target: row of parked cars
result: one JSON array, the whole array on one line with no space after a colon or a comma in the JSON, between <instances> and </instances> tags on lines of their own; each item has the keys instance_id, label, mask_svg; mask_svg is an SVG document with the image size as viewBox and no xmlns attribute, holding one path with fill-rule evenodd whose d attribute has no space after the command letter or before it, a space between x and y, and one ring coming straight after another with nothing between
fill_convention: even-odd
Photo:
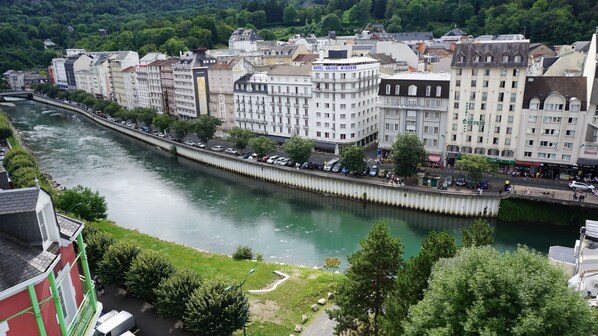
<instances>
[{"instance_id":1,"label":"row of parked cars","mask_svg":"<svg viewBox=\"0 0 598 336\"><path fill-rule=\"evenodd\" d=\"M470 189L474 189L478 188L483 189L487 189L489 186L488 181L483 180L477 183L475 181L466 179L467 178L463 175L458 175L455 179L452 175L448 175L444 180L448 187L454 184L454 185L462 187L466 187Z\"/></svg>"}]
</instances>

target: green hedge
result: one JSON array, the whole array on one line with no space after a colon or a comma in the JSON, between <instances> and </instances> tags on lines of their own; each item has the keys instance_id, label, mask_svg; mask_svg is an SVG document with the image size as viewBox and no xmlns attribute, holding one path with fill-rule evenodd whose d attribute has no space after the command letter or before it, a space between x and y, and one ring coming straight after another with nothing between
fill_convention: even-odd
<instances>
[{"instance_id":1,"label":"green hedge","mask_svg":"<svg viewBox=\"0 0 598 336\"><path fill-rule=\"evenodd\" d=\"M10 123L7 117L4 113L0 111L0 139L6 139L12 136L13 134Z\"/></svg>"},{"instance_id":2,"label":"green hedge","mask_svg":"<svg viewBox=\"0 0 598 336\"><path fill-rule=\"evenodd\" d=\"M512 199L503 199L500 204L500 208L498 214L498 219L503 221L514 222L521 222L542 223L558 225L565 225L582 226L586 219L591 219L598 220L598 209L594 209L550 203L544 202L510 198Z\"/></svg>"},{"instance_id":3,"label":"green hedge","mask_svg":"<svg viewBox=\"0 0 598 336\"><path fill-rule=\"evenodd\" d=\"M55 191L48 179L40 170L38 165L34 157L29 152L22 148L13 148L6 153L3 164L9 175L14 188L23 188L35 186L35 179L37 178L40 184L45 190L54 195Z\"/></svg>"}]
</instances>

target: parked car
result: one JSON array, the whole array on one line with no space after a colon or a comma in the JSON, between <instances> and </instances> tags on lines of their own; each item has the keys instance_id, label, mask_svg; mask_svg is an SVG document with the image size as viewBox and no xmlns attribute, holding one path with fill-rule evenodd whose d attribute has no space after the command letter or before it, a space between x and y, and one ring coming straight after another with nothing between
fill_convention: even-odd
<instances>
[{"instance_id":1,"label":"parked car","mask_svg":"<svg viewBox=\"0 0 598 336\"><path fill-rule=\"evenodd\" d=\"M164 136L165 138L165 134L161 132L158 132L157 134L158 136L163 138Z\"/></svg>"},{"instance_id":2,"label":"parked car","mask_svg":"<svg viewBox=\"0 0 598 336\"><path fill-rule=\"evenodd\" d=\"M370 170L369 175L370 176L374 177L377 176L379 170L378 166L374 165L375 166L372 166Z\"/></svg>"},{"instance_id":3,"label":"parked car","mask_svg":"<svg viewBox=\"0 0 598 336\"><path fill-rule=\"evenodd\" d=\"M303 169L310 169L309 166L312 163L308 162L304 162L301 166L300 168Z\"/></svg>"},{"instance_id":4,"label":"parked car","mask_svg":"<svg viewBox=\"0 0 598 336\"><path fill-rule=\"evenodd\" d=\"M380 169L378 172L377 176L380 177L386 177L387 173L388 172L384 169Z\"/></svg>"},{"instance_id":5,"label":"parked car","mask_svg":"<svg viewBox=\"0 0 598 336\"><path fill-rule=\"evenodd\" d=\"M339 164L339 159L333 159L325 163L323 170L326 171L331 171L338 162Z\"/></svg>"},{"instance_id":6,"label":"parked car","mask_svg":"<svg viewBox=\"0 0 598 336\"><path fill-rule=\"evenodd\" d=\"M187 145L191 146L195 146L195 142L191 141L185 141L184 143Z\"/></svg>"},{"instance_id":7,"label":"parked car","mask_svg":"<svg viewBox=\"0 0 598 336\"><path fill-rule=\"evenodd\" d=\"M478 183L478 187L482 189L486 189L490 186L489 185L488 181L481 181Z\"/></svg>"},{"instance_id":8,"label":"parked car","mask_svg":"<svg viewBox=\"0 0 598 336\"><path fill-rule=\"evenodd\" d=\"M475 189L477 184L476 183L475 181L471 180L467 180L466 185L467 188L471 189Z\"/></svg>"},{"instance_id":9,"label":"parked car","mask_svg":"<svg viewBox=\"0 0 598 336\"><path fill-rule=\"evenodd\" d=\"M220 152L224 151L224 148L222 146L219 145L211 147L211 150L218 152Z\"/></svg>"},{"instance_id":10,"label":"parked car","mask_svg":"<svg viewBox=\"0 0 598 336\"><path fill-rule=\"evenodd\" d=\"M135 321L133 315L126 311L122 311L116 314L107 313L111 315L102 323L97 325L95 329L94 336L121 335L136 328L135 325Z\"/></svg>"},{"instance_id":11,"label":"parked car","mask_svg":"<svg viewBox=\"0 0 598 336\"><path fill-rule=\"evenodd\" d=\"M195 143L194 146L204 149L206 148L206 145L202 143Z\"/></svg>"},{"instance_id":12,"label":"parked car","mask_svg":"<svg viewBox=\"0 0 598 336\"><path fill-rule=\"evenodd\" d=\"M226 148L224 151L224 152L230 154L237 155L240 153L233 148Z\"/></svg>"},{"instance_id":13,"label":"parked car","mask_svg":"<svg viewBox=\"0 0 598 336\"><path fill-rule=\"evenodd\" d=\"M466 184L466 179L464 175L458 175L455 181L455 185L460 186L465 186Z\"/></svg>"},{"instance_id":14,"label":"parked car","mask_svg":"<svg viewBox=\"0 0 598 336\"><path fill-rule=\"evenodd\" d=\"M342 165L339 163L335 164L331 169L331 172L337 173L342 169Z\"/></svg>"},{"instance_id":15,"label":"parked car","mask_svg":"<svg viewBox=\"0 0 598 336\"><path fill-rule=\"evenodd\" d=\"M279 157L272 163L275 165L282 165L280 164L285 165L282 163L286 161L286 157Z\"/></svg>"},{"instance_id":16,"label":"parked car","mask_svg":"<svg viewBox=\"0 0 598 336\"><path fill-rule=\"evenodd\" d=\"M345 175L346 175L350 172L348 167L343 166L341 170L341 173Z\"/></svg>"},{"instance_id":17,"label":"parked car","mask_svg":"<svg viewBox=\"0 0 598 336\"><path fill-rule=\"evenodd\" d=\"M286 163L286 166L293 167L295 166L295 161L290 158L289 158Z\"/></svg>"},{"instance_id":18,"label":"parked car","mask_svg":"<svg viewBox=\"0 0 598 336\"><path fill-rule=\"evenodd\" d=\"M257 161L263 162L267 162L267 161L269 158L269 156L265 156L263 157Z\"/></svg>"},{"instance_id":19,"label":"parked car","mask_svg":"<svg viewBox=\"0 0 598 336\"><path fill-rule=\"evenodd\" d=\"M569 184L569 188L573 189L574 190L589 191L594 192L595 188L593 185L586 183L575 181L571 181Z\"/></svg>"},{"instance_id":20,"label":"parked car","mask_svg":"<svg viewBox=\"0 0 598 336\"><path fill-rule=\"evenodd\" d=\"M238 157L244 159L249 159L251 157L251 153L250 152L246 152L248 153L245 153Z\"/></svg>"},{"instance_id":21,"label":"parked car","mask_svg":"<svg viewBox=\"0 0 598 336\"><path fill-rule=\"evenodd\" d=\"M276 155L272 155L274 156L270 156L268 160L266 162L270 164L272 164L280 157Z\"/></svg>"},{"instance_id":22,"label":"parked car","mask_svg":"<svg viewBox=\"0 0 598 336\"><path fill-rule=\"evenodd\" d=\"M454 180L452 175L449 175L445 177L445 180L444 180L448 187L449 186L450 186L454 184Z\"/></svg>"},{"instance_id":23,"label":"parked car","mask_svg":"<svg viewBox=\"0 0 598 336\"><path fill-rule=\"evenodd\" d=\"M366 176L369 175L370 171L370 167L368 165L361 173L362 176Z\"/></svg>"}]
</instances>

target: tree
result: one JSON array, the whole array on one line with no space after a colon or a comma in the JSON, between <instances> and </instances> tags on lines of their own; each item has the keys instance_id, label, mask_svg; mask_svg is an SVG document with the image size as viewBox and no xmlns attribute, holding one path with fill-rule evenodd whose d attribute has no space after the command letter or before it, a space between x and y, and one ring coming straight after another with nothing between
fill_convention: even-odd
<instances>
[{"instance_id":1,"label":"tree","mask_svg":"<svg viewBox=\"0 0 598 336\"><path fill-rule=\"evenodd\" d=\"M424 292L427 287L429 277L435 263L441 258L450 258L455 255L457 248L453 237L448 231L432 231L423 239L420 253L407 261L397 276L395 289L390 293L386 301L386 310L384 328L391 334L402 334L402 326L407 316L410 307L418 302L423 298Z\"/></svg>"},{"instance_id":2,"label":"tree","mask_svg":"<svg viewBox=\"0 0 598 336\"><path fill-rule=\"evenodd\" d=\"M164 114L160 114L156 116L155 116L153 120L153 124L162 132L166 132L164 131L169 128L172 123L174 122L174 118L168 115Z\"/></svg>"},{"instance_id":3,"label":"tree","mask_svg":"<svg viewBox=\"0 0 598 336\"><path fill-rule=\"evenodd\" d=\"M320 34L326 36L327 36L329 31L340 31L342 28L341 20L340 19L337 15L333 14L329 14L322 18Z\"/></svg>"},{"instance_id":4,"label":"tree","mask_svg":"<svg viewBox=\"0 0 598 336\"><path fill-rule=\"evenodd\" d=\"M255 25L257 28L261 28L266 24L267 18L266 12L262 10L254 11L251 15L251 23Z\"/></svg>"},{"instance_id":5,"label":"tree","mask_svg":"<svg viewBox=\"0 0 598 336\"><path fill-rule=\"evenodd\" d=\"M235 331L241 329L249 319L249 304L247 299L238 288L222 283L208 283L195 290L186 305L186 309L183 320L187 329L199 335L229 336Z\"/></svg>"},{"instance_id":6,"label":"tree","mask_svg":"<svg viewBox=\"0 0 598 336\"><path fill-rule=\"evenodd\" d=\"M211 116L205 115L200 115L196 120L193 125L193 129L201 142L206 143L213 138L218 126L222 125L222 121L219 119Z\"/></svg>"},{"instance_id":7,"label":"tree","mask_svg":"<svg viewBox=\"0 0 598 336\"><path fill-rule=\"evenodd\" d=\"M334 281L334 275L336 271L334 270L338 270L340 266L341 262L341 260L337 257L326 257L325 260L325 266L323 266L327 269L332 269L333 279Z\"/></svg>"},{"instance_id":8,"label":"tree","mask_svg":"<svg viewBox=\"0 0 598 336\"><path fill-rule=\"evenodd\" d=\"M354 144L349 146L344 147L341 153L341 164L346 167L351 171L356 173L364 171L366 167L365 155L363 147Z\"/></svg>"},{"instance_id":9,"label":"tree","mask_svg":"<svg viewBox=\"0 0 598 336\"><path fill-rule=\"evenodd\" d=\"M107 217L107 206L104 197L100 195L97 191L94 192L89 188L79 185L71 189L67 189L60 193L56 199L56 203L57 207L68 213L72 213L81 218L90 221Z\"/></svg>"},{"instance_id":10,"label":"tree","mask_svg":"<svg viewBox=\"0 0 598 336\"><path fill-rule=\"evenodd\" d=\"M137 120L144 123L147 126L149 126L157 115L157 111L155 109L151 108L134 108L133 111L136 115Z\"/></svg>"},{"instance_id":11,"label":"tree","mask_svg":"<svg viewBox=\"0 0 598 336\"><path fill-rule=\"evenodd\" d=\"M99 263L98 274L102 281L107 284L124 285L125 283L125 275L129 269L133 260L142 250L130 241L122 240L110 246Z\"/></svg>"},{"instance_id":12,"label":"tree","mask_svg":"<svg viewBox=\"0 0 598 336\"><path fill-rule=\"evenodd\" d=\"M314 145L314 141L310 139L304 139L300 137L295 135L289 139L283 144L283 148L288 154L292 160L299 163L303 162L308 161L313 150Z\"/></svg>"},{"instance_id":13,"label":"tree","mask_svg":"<svg viewBox=\"0 0 598 336\"><path fill-rule=\"evenodd\" d=\"M421 141L415 134L400 134L397 138L391 149L391 156L394 163L394 170L397 175L407 177L414 175L417 171L417 167L427 159L427 154Z\"/></svg>"},{"instance_id":14,"label":"tree","mask_svg":"<svg viewBox=\"0 0 598 336\"><path fill-rule=\"evenodd\" d=\"M388 293L392 291L395 285L395 278L402 264L403 245L398 237L392 237L389 232L389 226L383 222L378 222L373 226L368 235L367 239L360 241L361 249L348 256L350 266L346 273L346 279L340 285L337 295L337 301L338 309L328 311L330 318L335 319L338 323L334 330L337 335L341 335L352 330L358 331L360 335L379 335L379 320L384 311L384 301Z\"/></svg>"},{"instance_id":15,"label":"tree","mask_svg":"<svg viewBox=\"0 0 598 336\"><path fill-rule=\"evenodd\" d=\"M598 331L596 314L580 295L567 287L567 277L561 269L551 264L546 257L526 248L520 248L513 252L501 253L490 246L461 249L454 258L440 260L434 268L430 277L429 286L422 301L410 309L408 319L405 325L405 335L580 335L592 335Z\"/></svg>"},{"instance_id":16,"label":"tree","mask_svg":"<svg viewBox=\"0 0 598 336\"><path fill-rule=\"evenodd\" d=\"M193 125L190 121L186 120L176 120L170 125L171 129L175 132L178 139L183 140L187 134L189 134L192 130Z\"/></svg>"},{"instance_id":17,"label":"tree","mask_svg":"<svg viewBox=\"0 0 598 336\"><path fill-rule=\"evenodd\" d=\"M277 143L272 139L266 136L260 136L260 137L249 139L249 146L257 153L258 157L264 157L269 153L275 150Z\"/></svg>"},{"instance_id":18,"label":"tree","mask_svg":"<svg viewBox=\"0 0 598 336\"><path fill-rule=\"evenodd\" d=\"M479 182L484 172L493 173L496 169L496 164L489 161L484 155L478 155L468 154L463 156L459 161L458 159L457 165L468 172L468 178L476 182Z\"/></svg>"},{"instance_id":19,"label":"tree","mask_svg":"<svg viewBox=\"0 0 598 336\"><path fill-rule=\"evenodd\" d=\"M201 286L203 281L201 276L199 274L188 269L184 269L177 272L167 279L161 282L155 290L156 300L155 304L158 314L166 318L172 317L178 319L183 319L186 305L193 292Z\"/></svg>"},{"instance_id":20,"label":"tree","mask_svg":"<svg viewBox=\"0 0 598 336\"><path fill-rule=\"evenodd\" d=\"M267 29L264 29L259 32L259 36L263 38L264 40L269 41L275 41L276 39L276 35L271 30Z\"/></svg>"},{"instance_id":21,"label":"tree","mask_svg":"<svg viewBox=\"0 0 598 336\"><path fill-rule=\"evenodd\" d=\"M109 234L102 231L98 231L96 232L92 232L84 236L85 245L86 249L86 254L90 270L94 273L97 273L99 263L110 246L114 244L116 241L113 236Z\"/></svg>"},{"instance_id":22,"label":"tree","mask_svg":"<svg viewBox=\"0 0 598 336\"><path fill-rule=\"evenodd\" d=\"M298 11L296 10L294 6L289 4L284 10L283 18L283 22L287 25L292 25L296 23L298 15Z\"/></svg>"},{"instance_id":23,"label":"tree","mask_svg":"<svg viewBox=\"0 0 598 336\"><path fill-rule=\"evenodd\" d=\"M151 250L144 250L139 253L132 262L131 266L125 275L127 290L133 297L145 300L151 302L155 301L155 296L154 291L162 281L170 277L175 271L174 267L168 259L159 252Z\"/></svg>"},{"instance_id":24,"label":"tree","mask_svg":"<svg viewBox=\"0 0 598 336\"><path fill-rule=\"evenodd\" d=\"M237 127L235 127L229 131L228 139L227 140L232 143L238 150L243 151L248 145L250 140L256 136L251 130L244 129Z\"/></svg>"},{"instance_id":25,"label":"tree","mask_svg":"<svg viewBox=\"0 0 598 336\"><path fill-rule=\"evenodd\" d=\"M494 241L493 234L493 229L488 222L480 218L473 221L471 225L465 229L464 229L462 233L463 237L462 242L463 247L470 247L479 246L492 245Z\"/></svg>"}]
</instances>

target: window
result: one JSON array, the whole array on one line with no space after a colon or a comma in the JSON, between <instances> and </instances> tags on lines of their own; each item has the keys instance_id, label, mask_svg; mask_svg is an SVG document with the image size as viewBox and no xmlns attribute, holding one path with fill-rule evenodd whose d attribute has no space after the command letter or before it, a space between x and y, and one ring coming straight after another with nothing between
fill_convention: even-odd
<instances>
[{"instance_id":1,"label":"window","mask_svg":"<svg viewBox=\"0 0 598 336\"><path fill-rule=\"evenodd\" d=\"M525 153L524 151L524 157L532 157L532 152L530 152L526 151Z\"/></svg>"},{"instance_id":2,"label":"window","mask_svg":"<svg viewBox=\"0 0 598 336\"><path fill-rule=\"evenodd\" d=\"M508 138L506 139L505 140L505 145L509 146L511 144L511 140L512 139Z\"/></svg>"},{"instance_id":3,"label":"window","mask_svg":"<svg viewBox=\"0 0 598 336\"><path fill-rule=\"evenodd\" d=\"M437 86L436 89L436 97L440 97L441 96L441 92L442 90L441 86Z\"/></svg>"},{"instance_id":4,"label":"window","mask_svg":"<svg viewBox=\"0 0 598 336\"><path fill-rule=\"evenodd\" d=\"M492 55L486 55L485 62L488 63L492 62L493 58Z\"/></svg>"},{"instance_id":5,"label":"window","mask_svg":"<svg viewBox=\"0 0 598 336\"><path fill-rule=\"evenodd\" d=\"M400 85L395 85L395 95L399 95L400 89Z\"/></svg>"},{"instance_id":6,"label":"window","mask_svg":"<svg viewBox=\"0 0 598 336\"><path fill-rule=\"evenodd\" d=\"M571 149L573 147L573 143L569 142L565 142L563 145L564 148L567 149Z\"/></svg>"},{"instance_id":7,"label":"window","mask_svg":"<svg viewBox=\"0 0 598 336\"><path fill-rule=\"evenodd\" d=\"M520 63L522 60L522 56L518 54L514 56L514 62L516 63Z\"/></svg>"},{"instance_id":8,"label":"window","mask_svg":"<svg viewBox=\"0 0 598 336\"><path fill-rule=\"evenodd\" d=\"M426 92L425 94L428 98L431 94L431 86L427 85L429 86L426 86Z\"/></svg>"},{"instance_id":9,"label":"window","mask_svg":"<svg viewBox=\"0 0 598 336\"><path fill-rule=\"evenodd\" d=\"M536 128L528 128L527 130L527 134L536 134Z\"/></svg>"},{"instance_id":10,"label":"window","mask_svg":"<svg viewBox=\"0 0 598 336\"><path fill-rule=\"evenodd\" d=\"M473 61L474 63L478 63L480 60L480 55L477 55L477 54L473 56Z\"/></svg>"},{"instance_id":11,"label":"window","mask_svg":"<svg viewBox=\"0 0 598 336\"><path fill-rule=\"evenodd\" d=\"M48 234L46 224L42 211L41 211L37 213L38 221L42 238L42 241L44 241L48 240Z\"/></svg>"},{"instance_id":12,"label":"window","mask_svg":"<svg viewBox=\"0 0 598 336\"><path fill-rule=\"evenodd\" d=\"M390 95L391 91L391 85L386 85L386 95Z\"/></svg>"},{"instance_id":13,"label":"window","mask_svg":"<svg viewBox=\"0 0 598 336\"><path fill-rule=\"evenodd\" d=\"M518 69L513 69L513 76L519 76L520 70Z\"/></svg>"},{"instance_id":14,"label":"window","mask_svg":"<svg viewBox=\"0 0 598 336\"><path fill-rule=\"evenodd\" d=\"M574 137L575 135L575 130L566 130L566 136L569 137Z\"/></svg>"},{"instance_id":15,"label":"window","mask_svg":"<svg viewBox=\"0 0 598 336\"><path fill-rule=\"evenodd\" d=\"M409 96L413 96L417 95L417 87L414 85L410 85L412 86L409 86L408 90L408 94Z\"/></svg>"},{"instance_id":16,"label":"window","mask_svg":"<svg viewBox=\"0 0 598 336\"><path fill-rule=\"evenodd\" d=\"M488 93L486 92L482 92L482 101L487 101Z\"/></svg>"},{"instance_id":17,"label":"window","mask_svg":"<svg viewBox=\"0 0 598 336\"><path fill-rule=\"evenodd\" d=\"M569 161L571 160L571 155L565 154L563 154L561 158L562 160Z\"/></svg>"},{"instance_id":18,"label":"window","mask_svg":"<svg viewBox=\"0 0 598 336\"><path fill-rule=\"evenodd\" d=\"M499 138L495 137L493 139L493 143L494 145L498 145L499 143Z\"/></svg>"},{"instance_id":19,"label":"window","mask_svg":"<svg viewBox=\"0 0 598 336\"><path fill-rule=\"evenodd\" d=\"M484 80L483 83L483 87L486 88L488 87L489 83L489 81L488 80Z\"/></svg>"},{"instance_id":20,"label":"window","mask_svg":"<svg viewBox=\"0 0 598 336\"><path fill-rule=\"evenodd\" d=\"M503 54L501 58L501 62L505 63L508 62L509 62L509 55L505 54Z\"/></svg>"},{"instance_id":21,"label":"window","mask_svg":"<svg viewBox=\"0 0 598 336\"><path fill-rule=\"evenodd\" d=\"M454 102L454 108L457 109L459 108L459 102Z\"/></svg>"},{"instance_id":22,"label":"window","mask_svg":"<svg viewBox=\"0 0 598 336\"><path fill-rule=\"evenodd\" d=\"M513 81L511 84L511 88L516 88L518 87L518 83L517 81Z\"/></svg>"},{"instance_id":23,"label":"window","mask_svg":"<svg viewBox=\"0 0 598 336\"><path fill-rule=\"evenodd\" d=\"M533 146L534 142L534 140L528 140L526 143L527 146Z\"/></svg>"},{"instance_id":24,"label":"window","mask_svg":"<svg viewBox=\"0 0 598 336\"><path fill-rule=\"evenodd\" d=\"M456 87L460 87L461 83L461 81L460 80L456 80L456 84L455 85Z\"/></svg>"},{"instance_id":25,"label":"window","mask_svg":"<svg viewBox=\"0 0 598 336\"><path fill-rule=\"evenodd\" d=\"M471 83L471 87L476 87L476 86L477 81L476 80L472 80Z\"/></svg>"},{"instance_id":26,"label":"window","mask_svg":"<svg viewBox=\"0 0 598 336\"><path fill-rule=\"evenodd\" d=\"M578 103L571 103L569 111L570 110L572 112L576 112L580 111L580 104Z\"/></svg>"},{"instance_id":27,"label":"window","mask_svg":"<svg viewBox=\"0 0 598 336\"><path fill-rule=\"evenodd\" d=\"M499 115L497 115L495 119L496 122L500 123L502 119L503 118Z\"/></svg>"}]
</instances>

